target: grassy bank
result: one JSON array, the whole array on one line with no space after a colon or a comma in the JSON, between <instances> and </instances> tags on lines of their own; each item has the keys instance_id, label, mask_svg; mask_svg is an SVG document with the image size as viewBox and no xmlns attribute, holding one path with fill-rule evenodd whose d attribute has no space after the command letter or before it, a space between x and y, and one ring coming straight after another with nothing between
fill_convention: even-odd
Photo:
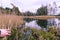
<instances>
[{"instance_id":1,"label":"grassy bank","mask_svg":"<svg viewBox=\"0 0 60 40\"><path fill-rule=\"evenodd\" d=\"M43 28L39 30L31 28L23 28L25 29L18 28L14 29L16 28L12 28L11 33L12 31L11 36L7 37L6 40L60 40L60 28L56 28L58 29L51 27L49 28L47 29L49 30L44 30Z\"/></svg>"}]
</instances>

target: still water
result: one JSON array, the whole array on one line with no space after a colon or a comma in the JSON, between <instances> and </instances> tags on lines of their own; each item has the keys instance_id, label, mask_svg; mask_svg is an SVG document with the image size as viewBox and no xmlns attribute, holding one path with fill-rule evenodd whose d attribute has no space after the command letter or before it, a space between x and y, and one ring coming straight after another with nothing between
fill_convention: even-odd
<instances>
[{"instance_id":1,"label":"still water","mask_svg":"<svg viewBox=\"0 0 60 40\"><path fill-rule=\"evenodd\" d=\"M42 27L37 24L37 20L33 20L29 22L27 22L26 21L25 26L32 28L40 29ZM54 20L50 19L46 20L48 21L47 26L52 26L53 24L54 27L58 27L60 25L58 25L60 22L60 20L58 18L52 19Z\"/></svg>"}]
</instances>

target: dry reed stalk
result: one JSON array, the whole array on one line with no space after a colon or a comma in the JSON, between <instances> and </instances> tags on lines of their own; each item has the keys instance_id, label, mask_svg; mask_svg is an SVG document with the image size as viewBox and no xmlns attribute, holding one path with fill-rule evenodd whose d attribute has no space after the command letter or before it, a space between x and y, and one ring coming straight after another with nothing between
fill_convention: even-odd
<instances>
[{"instance_id":1,"label":"dry reed stalk","mask_svg":"<svg viewBox=\"0 0 60 40\"><path fill-rule=\"evenodd\" d=\"M5 15L0 15L0 28L5 28L3 29L10 27L8 28L15 27L19 27L17 26L25 23L25 22L22 17L20 17L16 15L7 15L3 14Z\"/></svg>"}]
</instances>

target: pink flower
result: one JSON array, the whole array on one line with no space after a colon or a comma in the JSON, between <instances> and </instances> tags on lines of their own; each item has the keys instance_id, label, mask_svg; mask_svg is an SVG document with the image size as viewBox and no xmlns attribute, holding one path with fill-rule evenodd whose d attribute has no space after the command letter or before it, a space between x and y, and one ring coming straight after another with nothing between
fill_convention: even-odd
<instances>
[{"instance_id":1,"label":"pink flower","mask_svg":"<svg viewBox=\"0 0 60 40\"><path fill-rule=\"evenodd\" d=\"M5 29L0 29L1 33L0 32L0 37L10 36L11 34L11 30Z\"/></svg>"}]
</instances>

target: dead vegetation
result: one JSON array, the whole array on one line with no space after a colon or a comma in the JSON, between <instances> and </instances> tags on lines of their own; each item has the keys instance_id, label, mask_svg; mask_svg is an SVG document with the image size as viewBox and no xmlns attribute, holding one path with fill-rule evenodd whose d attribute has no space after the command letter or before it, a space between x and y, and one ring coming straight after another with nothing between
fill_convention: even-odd
<instances>
[{"instance_id":1,"label":"dead vegetation","mask_svg":"<svg viewBox=\"0 0 60 40\"><path fill-rule=\"evenodd\" d=\"M12 27L16 27L20 25L25 23L22 18L16 15L7 15L3 14L5 15L0 15L0 28L5 28Z\"/></svg>"}]
</instances>

